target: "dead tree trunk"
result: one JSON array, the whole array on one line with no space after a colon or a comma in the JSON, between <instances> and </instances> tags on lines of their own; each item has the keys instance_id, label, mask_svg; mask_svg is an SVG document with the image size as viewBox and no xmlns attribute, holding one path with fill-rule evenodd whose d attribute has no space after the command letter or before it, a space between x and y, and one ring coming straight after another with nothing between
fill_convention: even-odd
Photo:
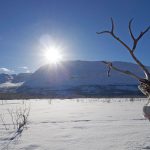
<instances>
[{"instance_id":1,"label":"dead tree trunk","mask_svg":"<svg viewBox=\"0 0 150 150\"><path fill-rule=\"evenodd\" d=\"M95 32L98 34L103 34L105 33L110 35L122 45L126 48L133 59L136 63L141 69L144 72L145 76L146 77L142 78L137 75L133 72L128 70L123 70L113 65L113 63L105 61L103 61L108 67L109 68L108 72L108 76L110 76L110 72L112 68L113 69L117 71L130 76L134 78L139 81L139 85L138 87L143 94L148 98L148 102L147 105L150 101L150 73L147 67L136 57L134 53L136 49L137 45L139 41L145 34L146 33L150 30L150 26L148 27L143 31L136 37L134 35L132 31L131 26L133 19L130 20L128 26L130 35L133 41L133 43L132 47L130 47L122 40L117 36L115 35L114 31L114 27L115 27L113 19L111 17L111 22L112 26L110 32L109 30L105 30L100 32Z\"/></svg>"}]
</instances>

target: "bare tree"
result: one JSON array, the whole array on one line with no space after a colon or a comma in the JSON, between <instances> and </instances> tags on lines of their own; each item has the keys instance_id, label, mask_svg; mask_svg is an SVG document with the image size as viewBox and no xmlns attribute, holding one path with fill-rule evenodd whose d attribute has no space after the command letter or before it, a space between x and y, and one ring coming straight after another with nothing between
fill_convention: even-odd
<instances>
[{"instance_id":1,"label":"bare tree","mask_svg":"<svg viewBox=\"0 0 150 150\"><path fill-rule=\"evenodd\" d=\"M144 72L145 76L144 78L139 77L138 75L133 72L128 70L124 70L115 66L114 66L112 62L103 61L103 63L107 65L109 69L108 70L108 76L110 76L110 73L111 69L115 70L122 73L130 76L134 78L139 81L139 86L138 86L141 92L148 97L148 101L147 105L150 101L150 72L146 66L137 58L134 52L135 52L137 46L140 39L150 30L150 26L148 27L143 31L136 37L134 35L132 31L132 25L133 19L130 20L128 26L129 32L131 37L133 41L133 43L132 47L129 46L122 40L117 36L116 35L114 32L115 25L113 20L111 17L111 30L106 30L99 32L95 32L98 34L108 34L110 35L122 45L125 47L133 59L136 63L141 69Z\"/></svg>"},{"instance_id":2,"label":"bare tree","mask_svg":"<svg viewBox=\"0 0 150 150\"><path fill-rule=\"evenodd\" d=\"M26 104L27 103L23 104L17 108L15 109L7 109L7 112L9 113L4 113L7 115L1 114L0 115L0 119L2 123L1 125L4 127L7 132L11 132L10 136L8 133L8 135L6 134L8 137L4 138L5 139L3 145L2 143L2 148L0 145L1 150L8 150L11 143L14 142L18 141L18 140L21 136L24 130L27 126L29 122L28 121L29 116L30 112L30 105L26 105Z\"/></svg>"}]
</instances>

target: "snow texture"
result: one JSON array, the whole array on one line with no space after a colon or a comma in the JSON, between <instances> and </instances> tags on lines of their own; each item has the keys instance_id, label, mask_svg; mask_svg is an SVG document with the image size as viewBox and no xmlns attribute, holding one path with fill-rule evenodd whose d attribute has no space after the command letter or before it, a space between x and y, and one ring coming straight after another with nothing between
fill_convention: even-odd
<instances>
[{"instance_id":1,"label":"snow texture","mask_svg":"<svg viewBox=\"0 0 150 150\"><path fill-rule=\"evenodd\" d=\"M23 103L30 104L31 110L29 118L29 124L27 129L23 131L22 135L16 143L12 142L9 146L9 149L14 150L135 150L150 149L150 125L148 120L145 120L142 114L142 106L146 103L145 99L79 99L67 100L69 99L61 100L55 100L51 99L47 100L40 100L29 100ZM4 113L6 117L5 120L8 121L7 116L7 108L15 108L22 105L23 101L15 101L5 101L3 105L0 105L0 113ZM0 121L0 150L7 141L7 137L10 135L11 131L5 131L3 126Z\"/></svg>"}]
</instances>

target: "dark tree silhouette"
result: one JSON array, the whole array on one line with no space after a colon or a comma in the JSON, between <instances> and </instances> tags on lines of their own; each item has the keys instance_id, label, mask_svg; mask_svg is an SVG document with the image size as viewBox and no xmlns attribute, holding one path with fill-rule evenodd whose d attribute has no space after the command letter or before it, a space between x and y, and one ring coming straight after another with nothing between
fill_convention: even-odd
<instances>
[{"instance_id":1,"label":"dark tree silhouette","mask_svg":"<svg viewBox=\"0 0 150 150\"><path fill-rule=\"evenodd\" d=\"M135 73L128 70L124 70L115 66L114 66L112 62L103 61L103 63L107 65L109 68L108 72L108 76L110 76L110 72L112 68L113 69L117 71L130 76L134 78L139 81L139 85L138 87L143 94L148 97L148 101L147 105L150 101L150 72L146 66L137 58L134 52L135 52L137 45L140 39L150 30L150 26L148 27L143 31L136 37L134 35L132 31L132 25L133 19L130 20L128 26L129 32L131 37L133 41L133 43L132 47L129 46L122 40L117 36L116 35L114 32L115 25L113 20L111 17L111 30L106 30L99 32L95 32L98 34L108 34L110 35L117 41L126 48L129 53L138 66L139 66L144 73L145 75L145 77L143 78L140 77L136 74Z\"/></svg>"}]
</instances>

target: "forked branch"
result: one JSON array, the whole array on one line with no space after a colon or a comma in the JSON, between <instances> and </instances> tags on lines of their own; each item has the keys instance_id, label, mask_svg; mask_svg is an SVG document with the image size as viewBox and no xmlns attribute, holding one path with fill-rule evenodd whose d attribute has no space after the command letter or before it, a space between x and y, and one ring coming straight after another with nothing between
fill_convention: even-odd
<instances>
[{"instance_id":1,"label":"forked branch","mask_svg":"<svg viewBox=\"0 0 150 150\"><path fill-rule=\"evenodd\" d=\"M136 39L135 36L134 36L131 28L132 20L133 20L132 18L129 22L129 30L131 37L133 40L133 47L131 48L123 41L118 37L115 35L114 30L114 22L112 18L111 19L111 26L112 24L111 29L111 31L107 30L101 31L103 32L95 32L98 34L108 33L109 34L120 43L128 50L131 56L137 64L143 71L145 74L145 78L150 81L150 74L148 70L143 64L134 54L134 52L136 48L138 41L142 38L145 33L149 31L150 27L150 26L144 30L144 31L140 33L140 34Z\"/></svg>"},{"instance_id":2,"label":"forked branch","mask_svg":"<svg viewBox=\"0 0 150 150\"><path fill-rule=\"evenodd\" d=\"M150 30L150 26L146 28L143 32L142 31L136 39L134 35L135 34L133 34L131 26L133 20L132 18L129 22L129 32L131 36L131 37L133 40L133 44L132 51L134 52L138 43L138 41L142 38L144 34Z\"/></svg>"},{"instance_id":3,"label":"forked branch","mask_svg":"<svg viewBox=\"0 0 150 150\"><path fill-rule=\"evenodd\" d=\"M112 37L113 35L113 39L114 38L118 41L125 47L126 47L129 52L131 52L131 50L129 46L118 37L115 35L114 30L114 22L112 18L111 19L111 31L107 30L105 30L101 32L95 32L98 34L102 34L107 33L111 35Z\"/></svg>"}]
</instances>

